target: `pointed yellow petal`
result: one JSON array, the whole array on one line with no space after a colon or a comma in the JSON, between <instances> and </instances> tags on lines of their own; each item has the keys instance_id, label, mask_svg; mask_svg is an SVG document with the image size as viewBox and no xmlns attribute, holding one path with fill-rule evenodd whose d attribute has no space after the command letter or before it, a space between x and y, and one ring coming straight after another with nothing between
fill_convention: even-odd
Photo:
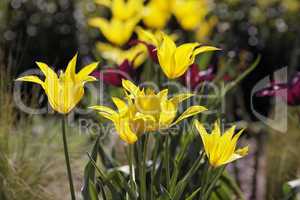
<instances>
[{"instance_id":1,"label":"pointed yellow petal","mask_svg":"<svg viewBox=\"0 0 300 200\"><path fill-rule=\"evenodd\" d=\"M111 114L111 115L116 114L117 114L116 111L115 111L112 109L106 106L92 106L88 108L93 109L101 112L105 112Z\"/></svg>"},{"instance_id":2,"label":"pointed yellow petal","mask_svg":"<svg viewBox=\"0 0 300 200\"><path fill-rule=\"evenodd\" d=\"M195 59L194 53L194 49L200 44L198 43L188 43L180 46L176 49L174 56L175 62L174 73L174 77L176 78L181 76L186 72L189 67L189 66L193 64Z\"/></svg>"},{"instance_id":3,"label":"pointed yellow petal","mask_svg":"<svg viewBox=\"0 0 300 200\"><path fill-rule=\"evenodd\" d=\"M176 121L172 123L172 125L176 124L182 120L191 116L193 116L199 113L207 110L208 109L202 106L193 106L189 107L186 111L183 111L185 112L181 114Z\"/></svg>"},{"instance_id":4,"label":"pointed yellow petal","mask_svg":"<svg viewBox=\"0 0 300 200\"><path fill-rule=\"evenodd\" d=\"M174 53L176 49L176 45L172 39L168 36L166 34L162 33L162 39L163 37L161 44L158 46L157 51L157 52L159 63L163 71L168 78L174 78L173 72L174 68Z\"/></svg>"},{"instance_id":5,"label":"pointed yellow petal","mask_svg":"<svg viewBox=\"0 0 300 200\"><path fill-rule=\"evenodd\" d=\"M241 129L238 133L233 136L235 137L233 137L231 142L235 144L236 144L239 138L244 131L244 129Z\"/></svg>"},{"instance_id":6,"label":"pointed yellow petal","mask_svg":"<svg viewBox=\"0 0 300 200\"><path fill-rule=\"evenodd\" d=\"M218 120L216 120L214 124L214 129L213 127L212 135L215 137L220 137L221 135L220 125L220 121Z\"/></svg>"},{"instance_id":7,"label":"pointed yellow petal","mask_svg":"<svg viewBox=\"0 0 300 200\"><path fill-rule=\"evenodd\" d=\"M88 23L89 25L100 29L101 31L107 29L108 27L108 21L104 18L99 17L95 17L90 19L89 18Z\"/></svg>"},{"instance_id":8,"label":"pointed yellow petal","mask_svg":"<svg viewBox=\"0 0 300 200\"><path fill-rule=\"evenodd\" d=\"M156 48L158 45L158 41L153 33L151 33L151 32L140 27L137 27L135 30L138 36L139 40L146 42L155 46Z\"/></svg>"},{"instance_id":9,"label":"pointed yellow petal","mask_svg":"<svg viewBox=\"0 0 300 200\"><path fill-rule=\"evenodd\" d=\"M138 139L136 134L131 130L129 121L127 120L129 119L119 119L118 121L114 123L117 131L119 135L122 140L129 144L132 144L136 142L137 140Z\"/></svg>"},{"instance_id":10,"label":"pointed yellow petal","mask_svg":"<svg viewBox=\"0 0 300 200\"><path fill-rule=\"evenodd\" d=\"M125 89L132 95L137 96L138 92L140 91L139 89L135 84L128 80L123 79L122 81L122 85L124 89Z\"/></svg>"},{"instance_id":11,"label":"pointed yellow petal","mask_svg":"<svg viewBox=\"0 0 300 200\"><path fill-rule=\"evenodd\" d=\"M161 103L161 110L159 119L159 123L161 127L159 128L165 128L169 127L171 123L172 123L176 116L177 111L177 107L170 101L165 101Z\"/></svg>"},{"instance_id":12,"label":"pointed yellow petal","mask_svg":"<svg viewBox=\"0 0 300 200\"><path fill-rule=\"evenodd\" d=\"M179 94L175 96L170 99L175 105L177 105L183 101L192 97L193 96L195 95L190 93L189 93L185 93L183 94Z\"/></svg>"},{"instance_id":13,"label":"pointed yellow petal","mask_svg":"<svg viewBox=\"0 0 300 200\"><path fill-rule=\"evenodd\" d=\"M133 120L137 120L141 119L146 122L148 121L152 122L152 123L156 121L156 120L152 115L144 114L138 112L137 114L136 112L136 114L133 119Z\"/></svg>"},{"instance_id":14,"label":"pointed yellow petal","mask_svg":"<svg viewBox=\"0 0 300 200\"><path fill-rule=\"evenodd\" d=\"M67 79L70 79L75 80L76 70L76 65L78 54L77 52L74 56L69 62L66 69L65 74Z\"/></svg>"},{"instance_id":15,"label":"pointed yellow petal","mask_svg":"<svg viewBox=\"0 0 300 200\"><path fill-rule=\"evenodd\" d=\"M36 63L40 69L46 77L46 79L49 79L54 80L58 79L57 75L47 64L40 62L36 62Z\"/></svg>"},{"instance_id":16,"label":"pointed yellow petal","mask_svg":"<svg viewBox=\"0 0 300 200\"><path fill-rule=\"evenodd\" d=\"M234 153L241 155L239 156L244 156L248 154L249 152L249 147L247 146L236 150L236 152Z\"/></svg>"},{"instance_id":17,"label":"pointed yellow petal","mask_svg":"<svg viewBox=\"0 0 300 200\"><path fill-rule=\"evenodd\" d=\"M116 112L110 108L105 106L92 106L88 108L93 109L97 111L98 111L99 114L104 117L114 122L115 122L117 116L118 116L117 112Z\"/></svg>"},{"instance_id":18,"label":"pointed yellow petal","mask_svg":"<svg viewBox=\"0 0 300 200\"><path fill-rule=\"evenodd\" d=\"M160 101L166 101L168 97L168 89L165 89L161 91L156 95L162 100Z\"/></svg>"},{"instance_id":19,"label":"pointed yellow petal","mask_svg":"<svg viewBox=\"0 0 300 200\"><path fill-rule=\"evenodd\" d=\"M211 46L201 46L197 48L196 48L194 52L194 56L198 55L198 54L210 51L222 50L221 49Z\"/></svg>"},{"instance_id":20,"label":"pointed yellow petal","mask_svg":"<svg viewBox=\"0 0 300 200\"><path fill-rule=\"evenodd\" d=\"M209 146L210 148L209 144L210 145L208 140L209 138L209 136L206 130L202 124L197 120L194 120L194 124L198 132L201 137L203 143L204 149L207 155L209 155L209 149L210 151Z\"/></svg>"},{"instance_id":21,"label":"pointed yellow petal","mask_svg":"<svg viewBox=\"0 0 300 200\"><path fill-rule=\"evenodd\" d=\"M92 63L86 66L82 69L79 72L76 77L77 77L78 80L85 80L89 75L90 74L96 69L99 63L100 62L96 62Z\"/></svg>"},{"instance_id":22,"label":"pointed yellow petal","mask_svg":"<svg viewBox=\"0 0 300 200\"><path fill-rule=\"evenodd\" d=\"M234 133L236 126L233 126L225 132L220 138L220 143L221 141L220 148L222 151L222 157L220 158L221 162L223 162L229 159L234 152L234 149L232 145L233 145L232 141L231 141L234 134Z\"/></svg>"},{"instance_id":23,"label":"pointed yellow petal","mask_svg":"<svg viewBox=\"0 0 300 200\"><path fill-rule=\"evenodd\" d=\"M28 76L21 77L15 80L18 81L23 81L36 83L40 85L44 88L44 83L39 77L30 75Z\"/></svg>"},{"instance_id":24,"label":"pointed yellow petal","mask_svg":"<svg viewBox=\"0 0 300 200\"><path fill-rule=\"evenodd\" d=\"M249 148L247 145L246 147L239 149L234 153L232 155L228 160L222 163L222 165L225 164L227 164L243 157L247 155L249 150Z\"/></svg>"},{"instance_id":25,"label":"pointed yellow petal","mask_svg":"<svg viewBox=\"0 0 300 200\"><path fill-rule=\"evenodd\" d=\"M112 0L95 0L95 3L103 6L110 7L112 2L110 1Z\"/></svg>"},{"instance_id":26,"label":"pointed yellow petal","mask_svg":"<svg viewBox=\"0 0 300 200\"><path fill-rule=\"evenodd\" d=\"M82 80L84 82L82 83L90 82L97 81L97 78L96 78L92 76L87 76L86 78Z\"/></svg>"},{"instance_id":27,"label":"pointed yellow petal","mask_svg":"<svg viewBox=\"0 0 300 200\"><path fill-rule=\"evenodd\" d=\"M122 100L116 97L112 97L112 99L114 103L118 109L119 114L120 113L123 113L127 111L128 109L128 105Z\"/></svg>"}]
</instances>

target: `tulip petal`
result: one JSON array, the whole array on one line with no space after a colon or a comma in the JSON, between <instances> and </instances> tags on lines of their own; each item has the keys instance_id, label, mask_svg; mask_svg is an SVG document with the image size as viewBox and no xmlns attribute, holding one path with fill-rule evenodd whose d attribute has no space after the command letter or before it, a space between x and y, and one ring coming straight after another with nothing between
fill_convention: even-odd
<instances>
[{"instance_id":1,"label":"tulip petal","mask_svg":"<svg viewBox=\"0 0 300 200\"><path fill-rule=\"evenodd\" d=\"M44 83L39 77L30 75L28 76L21 77L15 80L18 81L23 81L36 83L40 85L44 88Z\"/></svg>"},{"instance_id":2,"label":"tulip petal","mask_svg":"<svg viewBox=\"0 0 300 200\"><path fill-rule=\"evenodd\" d=\"M194 124L197 130L201 137L203 143L204 149L207 155L209 155L210 149L211 147L210 136L207 132L205 128L198 120L194 120Z\"/></svg>"},{"instance_id":3,"label":"tulip petal","mask_svg":"<svg viewBox=\"0 0 300 200\"><path fill-rule=\"evenodd\" d=\"M221 165L226 164L227 164L243 157L248 154L249 148L247 145L246 147L239 149L237 149L235 153L233 153L231 157L226 161L222 163L221 164Z\"/></svg>"},{"instance_id":4,"label":"tulip petal","mask_svg":"<svg viewBox=\"0 0 300 200\"><path fill-rule=\"evenodd\" d=\"M48 79L57 80L58 78L57 74L46 64L41 62L36 62L36 63L45 76L47 80Z\"/></svg>"},{"instance_id":5,"label":"tulip petal","mask_svg":"<svg viewBox=\"0 0 300 200\"><path fill-rule=\"evenodd\" d=\"M89 25L100 29L101 31L107 29L108 27L108 22L105 18L99 17L95 17L90 19L89 18L88 23Z\"/></svg>"},{"instance_id":6,"label":"tulip petal","mask_svg":"<svg viewBox=\"0 0 300 200\"><path fill-rule=\"evenodd\" d=\"M79 72L76 76L78 80L86 80L86 79L97 67L99 63L100 62L96 62L92 63L86 66L82 69Z\"/></svg>"},{"instance_id":7,"label":"tulip petal","mask_svg":"<svg viewBox=\"0 0 300 200\"><path fill-rule=\"evenodd\" d=\"M74 56L69 62L66 69L65 74L67 79L75 80L76 70L76 65L78 54L77 52Z\"/></svg>"},{"instance_id":8,"label":"tulip petal","mask_svg":"<svg viewBox=\"0 0 300 200\"><path fill-rule=\"evenodd\" d=\"M161 110L159 120L159 124L161 127L162 128L168 128L168 127L172 122L176 116L177 111L177 107L172 103L174 102L169 101L165 101L161 103Z\"/></svg>"},{"instance_id":9,"label":"tulip petal","mask_svg":"<svg viewBox=\"0 0 300 200\"><path fill-rule=\"evenodd\" d=\"M112 2L110 1L112 0L95 0L95 2L96 4L108 7L110 7Z\"/></svg>"},{"instance_id":10,"label":"tulip petal","mask_svg":"<svg viewBox=\"0 0 300 200\"><path fill-rule=\"evenodd\" d=\"M88 108L93 109L98 111L107 113L113 115L117 114L116 111L115 111L112 109L106 106L92 106Z\"/></svg>"},{"instance_id":11,"label":"tulip petal","mask_svg":"<svg viewBox=\"0 0 300 200\"><path fill-rule=\"evenodd\" d=\"M133 120L137 120L141 119L146 122L148 121L153 122L157 121L156 120L152 115L144 114L143 114L139 112L137 113L136 113L133 119Z\"/></svg>"},{"instance_id":12,"label":"tulip petal","mask_svg":"<svg viewBox=\"0 0 300 200\"><path fill-rule=\"evenodd\" d=\"M155 36L155 35L151 33L151 32L140 27L137 27L135 30L136 34L137 33L139 40L140 40L149 44L151 44L155 46L156 48L158 45L158 41Z\"/></svg>"},{"instance_id":13,"label":"tulip petal","mask_svg":"<svg viewBox=\"0 0 300 200\"><path fill-rule=\"evenodd\" d=\"M123 79L122 81L122 85L124 89L128 91L130 94L135 96L135 97L137 96L139 91L140 91L139 89L135 84L128 80Z\"/></svg>"},{"instance_id":14,"label":"tulip petal","mask_svg":"<svg viewBox=\"0 0 300 200\"><path fill-rule=\"evenodd\" d=\"M171 69L175 66L174 59L174 53L176 49L176 45L172 39L167 35L163 33L162 34L162 38L163 38L161 43L158 47L157 53L159 62L162 69L166 76L170 78L174 78L173 71L173 69Z\"/></svg>"},{"instance_id":15,"label":"tulip petal","mask_svg":"<svg viewBox=\"0 0 300 200\"><path fill-rule=\"evenodd\" d=\"M128 109L128 105L122 100L116 97L112 97L112 99L114 103L118 109L118 112L121 113L125 113Z\"/></svg>"},{"instance_id":16,"label":"tulip petal","mask_svg":"<svg viewBox=\"0 0 300 200\"><path fill-rule=\"evenodd\" d=\"M195 58L194 54L194 50L198 45L199 47L199 43L189 43L181 45L177 48L174 55L176 69L173 69L174 77L176 78L182 76L187 70L194 62Z\"/></svg>"},{"instance_id":17,"label":"tulip petal","mask_svg":"<svg viewBox=\"0 0 300 200\"><path fill-rule=\"evenodd\" d=\"M178 123L179 122L184 119L197 114L199 113L207 110L208 109L202 106L193 106L189 107L186 111L183 111L185 112L181 114L175 122L173 122L171 126Z\"/></svg>"},{"instance_id":18,"label":"tulip petal","mask_svg":"<svg viewBox=\"0 0 300 200\"><path fill-rule=\"evenodd\" d=\"M119 135L122 140L129 144L132 144L136 142L137 140L138 139L136 134L131 130L130 125L128 119L119 119L118 122L115 122L115 126L117 131Z\"/></svg>"},{"instance_id":19,"label":"tulip petal","mask_svg":"<svg viewBox=\"0 0 300 200\"><path fill-rule=\"evenodd\" d=\"M156 95L160 98L161 101L166 101L168 97L168 89L165 89L161 91Z\"/></svg>"},{"instance_id":20,"label":"tulip petal","mask_svg":"<svg viewBox=\"0 0 300 200\"><path fill-rule=\"evenodd\" d=\"M175 105L177 105L183 101L192 97L193 95L194 97L194 94L188 93L183 93L185 94L180 94L175 96L170 99Z\"/></svg>"},{"instance_id":21,"label":"tulip petal","mask_svg":"<svg viewBox=\"0 0 300 200\"><path fill-rule=\"evenodd\" d=\"M221 49L211 46L201 46L197 48L194 50L194 56L198 55L198 54L210 51L222 50Z\"/></svg>"}]
</instances>

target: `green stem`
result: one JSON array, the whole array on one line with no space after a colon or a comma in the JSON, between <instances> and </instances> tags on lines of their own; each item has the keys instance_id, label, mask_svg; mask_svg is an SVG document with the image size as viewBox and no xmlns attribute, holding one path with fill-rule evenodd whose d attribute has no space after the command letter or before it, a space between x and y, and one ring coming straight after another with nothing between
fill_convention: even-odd
<instances>
[{"instance_id":1,"label":"green stem","mask_svg":"<svg viewBox=\"0 0 300 200\"><path fill-rule=\"evenodd\" d=\"M209 186L205 193L204 198L206 200L208 200L209 197L213 188L214 188L221 175L222 175L224 171L226 166L222 166L221 169L218 170L216 174L213 178L210 185Z\"/></svg>"},{"instance_id":2,"label":"green stem","mask_svg":"<svg viewBox=\"0 0 300 200\"><path fill-rule=\"evenodd\" d=\"M70 164L70 162L68 148L67 140L66 135L66 122L65 115L62 120L62 132L63 140L64 150L65 158L67 169L68 176L70 189L71 197L72 200L76 200L74 187L72 175Z\"/></svg>"},{"instance_id":3,"label":"green stem","mask_svg":"<svg viewBox=\"0 0 300 200\"><path fill-rule=\"evenodd\" d=\"M133 145L129 144L129 150L128 154L129 158L129 165L130 179L130 183L132 188L135 189L134 176L134 171L133 156Z\"/></svg>"},{"instance_id":4,"label":"green stem","mask_svg":"<svg viewBox=\"0 0 300 200\"><path fill-rule=\"evenodd\" d=\"M169 158L170 160L169 153L170 155L169 148L169 135L166 135L165 142L165 163L166 177L167 187L169 190L170 182L170 165Z\"/></svg>"},{"instance_id":5,"label":"green stem","mask_svg":"<svg viewBox=\"0 0 300 200\"><path fill-rule=\"evenodd\" d=\"M143 160L142 164L141 179L141 196L144 198L141 198L146 200L147 196L146 185L146 172L147 164L146 166L147 156L147 151L148 147L147 149L149 138L149 134L146 134L145 136L143 151Z\"/></svg>"},{"instance_id":6,"label":"green stem","mask_svg":"<svg viewBox=\"0 0 300 200\"><path fill-rule=\"evenodd\" d=\"M152 159L153 163L152 164L151 175L151 179L150 196L150 200L154 200L154 192L155 184L156 168L157 162L159 149L161 140L161 136L159 133L158 136L156 139L155 145L153 151Z\"/></svg>"}]
</instances>

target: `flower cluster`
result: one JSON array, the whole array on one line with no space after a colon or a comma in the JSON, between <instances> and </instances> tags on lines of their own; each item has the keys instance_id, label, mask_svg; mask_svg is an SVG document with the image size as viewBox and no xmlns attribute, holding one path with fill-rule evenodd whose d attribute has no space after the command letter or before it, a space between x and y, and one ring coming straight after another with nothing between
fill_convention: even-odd
<instances>
[{"instance_id":1,"label":"flower cluster","mask_svg":"<svg viewBox=\"0 0 300 200\"><path fill-rule=\"evenodd\" d=\"M117 132L124 141L131 144L137 141L138 137L143 133L157 131L170 128L173 125L178 123L184 119L197 114L206 110L206 108L202 106L191 106L176 119L179 104L185 100L193 96L192 94L179 94L169 99L168 96L168 88L157 93L153 90L149 88L141 89L128 80L123 80L122 84L126 94L127 102L115 97L112 98L112 99L118 110L117 112L110 108L105 106L94 106L90 108L97 110L99 114L113 122L116 128Z\"/></svg>"},{"instance_id":2,"label":"flower cluster","mask_svg":"<svg viewBox=\"0 0 300 200\"><path fill-rule=\"evenodd\" d=\"M100 53L103 58L111 61L120 67L125 61L129 61L129 67L135 69L141 66L147 59L147 50L150 54L151 58L161 66L163 71L168 78L172 79L177 78L183 75L189 66L193 64L197 55L209 51L218 50L218 48L202 45L198 42L190 43L185 43L177 47L172 36L165 34L168 23L173 14L184 31L190 31L195 33L195 38L200 42L208 40L204 39L209 36L217 21L216 17L207 19L210 9L210 5L208 0L191 0L187 1L179 0L168 0L164 1L156 0L151 0L146 3L140 0L131 0L127 1L121 0L113 0L109 1L99 0L94 1L100 6L108 8L111 12L112 16L108 19L104 17L93 17L89 18L88 23L90 26L98 28L102 34L106 38L106 42L96 42L96 48ZM118 81L106 81L106 83L116 86L116 82L121 83L120 75ZM173 63L176 67L172 67ZM183 61L182 57L186 58Z\"/></svg>"},{"instance_id":3,"label":"flower cluster","mask_svg":"<svg viewBox=\"0 0 300 200\"><path fill-rule=\"evenodd\" d=\"M211 191L222 174L226 165L248 154L248 147L237 149L237 143L242 131L235 134L235 125L222 134L219 121L216 122L210 135L204 127L205 120L191 122L188 118L194 117L207 110L207 106L188 104L183 105L184 101L191 100L196 94L188 92L175 93L171 88L166 87L166 79L174 81L179 80L193 89L200 83L204 81L212 81L215 77L214 68L209 66L200 71L199 66L199 58L205 53L211 55L221 49L201 43L209 37L218 19L209 16L210 10L208 1L198 0L94 0L99 5L108 8L111 14L110 18L102 17L93 17L88 19L88 24L99 29L106 40L96 42L96 48L109 67L104 67L97 71L98 61L85 67L76 73L77 53L71 60L67 66L65 72L61 71L59 76L45 63L37 62L38 66L45 76L44 82L39 77L31 75L22 77L16 80L37 83L44 89L51 107L60 114L66 115L72 111L84 96L84 85L88 82L99 80L109 85L122 87L124 96L110 95L115 108L104 105L94 105L89 107L102 117L112 122L115 131L128 149L128 164L129 170L125 170L127 174L122 178L116 166L109 168L119 177L114 178L132 186L126 187L116 183L108 177L114 177L113 173L108 176L98 168L100 178L96 177L94 169L90 170L92 165L97 166L95 153L99 147L99 140L96 141L91 160L85 173L89 173L82 190L87 199L98 199L97 180L101 182L99 186L108 188L101 191L104 198L108 190L120 191L122 198L115 197L112 193L112 199L122 199L125 195L132 199L139 199L146 200L149 193L155 199L165 199L167 196L158 192L163 184L171 199L192 199L199 189L192 188L186 189L191 178L199 170L203 170L201 183L197 183L197 187L201 188L201 198L206 200L210 199ZM193 139L192 129L188 126L187 136L181 132L186 130L180 125L184 119L198 130L204 148L196 148L199 153L193 161L192 167L188 166L186 174L179 172L182 165L190 162L187 149ZM65 119L62 119L62 130L66 162L72 200L76 200L68 151L65 126ZM149 87L141 87L135 83L141 83L142 77L137 77L138 71L143 71L146 67L150 68L149 78L157 79L157 85L161 90L157 91ZM185 33L193 33L192 37L182 38L180 34L171 29L167 29L168 23L173 17ZM150 135L153 135L154 147L150 164L152 169L148 168L148 142ZM174 134L177 138L171 141L173 135L171 129L175 124L179 126L178 133ZM170 163L171 149L176 155L175 162ZM146 185L150 180L152 184L151 191L147 192ZM155 183L160 175L165 178ZM188 196L182 193L186 191L193 193ZM140 179L136 181L135 172ZM162 176L162 169L167 172ZM173 173L172 178L169 171ZM160 187L153 189L156 185Z\"/></svg>"}]
</instances>

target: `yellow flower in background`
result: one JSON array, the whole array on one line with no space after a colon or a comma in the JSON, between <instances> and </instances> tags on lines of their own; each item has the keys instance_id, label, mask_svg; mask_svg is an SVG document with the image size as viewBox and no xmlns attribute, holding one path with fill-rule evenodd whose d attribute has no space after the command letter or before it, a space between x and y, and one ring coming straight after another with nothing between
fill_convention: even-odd
<instances>
[{"instance_id":1,"label":"yellow flower in background","mask_svg":"<svg viewBox=\"0 0 300 200\"><path fill-rule=\"evenodd\" d=\"M211 134L208 134L206 130L202 124L195 120L195 125L200 135L203 142L205 152L209 160L210 164L214 167L216 167L227 164L243 157L248 154L248 146L240 149L236 149L236 145L239 138L243 131L243 130L239 131L238 133L234 135L235 127L234 125L223 134L221 134L220 125L218 121L214 123L214 128Z\"/></svg>"},{"instance_id":2,"label":"yellow flower in background","mask_svg":"<svg viewBox=\"0 0 300 200\"><path fill-rule=\"evenodd\" d=\"M211 35L213 30L217 24L218 22L218 21L217 17L211 17L211 18L207 20L200 23L199 26L196 31L195 36L197 41L201 42L205 42L209 39Z\"/></svg>"},{"instance_id":3,"label":"yellow flower in background","mask_svg":"<svg viewBox=\"0 0 300 200\"><path fill-rule=\"evenodd\" d=\"M132 63L134 68L138 68L141 64L143 64L147 57L147 53L144 46L140 44L132 47L126 50L124 50L106 43L97 42L96 45L97 50L100 52L103 58L111 61L119 65L125 60L127 60Z\"/></svg>"},{"instance_id":4,"label":"yellow flower in background","mask_svg":"<svg viewBox=\"0 0 300 200\"><path fill-rule=\"evenodd\" d=\"M157 29L162 29L165 27L169 20L171 16L171 6L172 8L171 1L169 0L151 0L148 4L144 6L143 11L143 21L146 26L150 28Z\"/></svg>"},{"instance_id":5,"label":"yellow flower in background","mask_svg":"<svg viewBox=\"0 0 300 200\"><path fill-rule=\"evenodd\" d=\"M128 80L123 80L122 85L126 92L127 103L120 99L113 97L112 99L118 110L117 111L105 106L94 106L90 107L98 112L102 116L112 121L113 122L117 132L122 140L130 144L131 144L137 141L139 136L145 132L156 131L168 128L187 118L195 115L206 110L206 108L202 106L191 106L176 119L179 105L181 102L193 96L192 94L184 94L184 93L177 95L172 98L168 99L168 90L166 89L156 93L150 89L141 89Z\"/></svg>"},{"instance_id":6,"label":"yellow flower in background","mask_svg":"<svg viewBox=\"0 0 300 200\"><path fill-rule=\"evenodd\" d=\"M173 12L177 20L184 30L195 30L198 26L200 22L204 20L209 11L208 6L206 0L174 0L173 7Z\"/></svg>"},{"instance_id":7,"label":"yellow flower in background","mask_svg":"<svg viewBox=\"0 0 300 200\"><path fill-rule=\"evenodd\" d=\"M110 8L112 12L113 17L122 20L127 20L134 17L139 14L143 7L143 0L126 0L128 1L122 0L96 0L95 2L100 5L102 5Z\"/></svg>"},{"instance_id":8,"label":"yellow flower in background","mask_svg":"<svg viewBox=\"0 0 300 200\"><path fill-rule=\"evenodd\" d=\"M36 63L45 76L45 80L43 81L38 77L33 75L25 76L17 79L16 81L22 81L33 82L38 84L42 86L48 97L49 102L52 108L56 111L63 114L69 113L78 103L84 95L84 86L86 82L94 81L97 79L92 76L88 76L97 68L98 63L93 63L85 67L80 71L76 75L76 69L77 53L71 60L68 65L65 72L61 72L59 78L57 75L47 64L40 62L36 62Z\"/></svg>"},{"instance_id":9,"label":"yellow flower in background","mask_svg":"<svg viewBox=\"0 0 300 200\"><path fill-rule=\"evenodd\" d=\"M287 11L292 12L299 12L300 8L300 4L299 0L283 0L285 1L280 1L283 8L284 7Z\"/></svg>"},{"instance_id":10,"label":"yellow flower in background","mask_svg":"<svg viewBox=\"0 0 300 200\"><path fill-rule=\"evenodd\" d=\"M196 43L186 43L181 45L177 47L175 43L168 35L164 34L163 33L161 43L157 48L158 61L163 71L168 78L173 79L177 78L183 75L189 67L189 66L193 64L195 60L195 58L198 54L210 51L221 50L217 48L210 46L201 46L200 43L194 42Z\"/></svg>"},{"instance_id":11,"label":"yellow flower in background","mask_svg":"<svg viewBox=\"0 0 300 200\"><path fill-rule=\"evenodd\" d=\"M94 27L99 28L102 33L108 41L114 44L121 46L127 43L132 35L136 26L140 19L140 18L141 17L137 16L124 21L120 20L116 18L112 18L109 22L107 19L100 17L95 17L88 20L89 25Z\"/></svg>"},{"instance_id":12,"label":"yellow flower in background","mask_svg":"<svg viewBox=\"0 0 300 200\"><path fill-rule=\"evenodd\" d=\"M143 28L138 26L139 27L136 27L135 31L137 35L139 40L148 44L150 44L156 47L158 46L160 41L162 40L160 31L152 31L144 29Z\"/></svg>"}]
</instances>

